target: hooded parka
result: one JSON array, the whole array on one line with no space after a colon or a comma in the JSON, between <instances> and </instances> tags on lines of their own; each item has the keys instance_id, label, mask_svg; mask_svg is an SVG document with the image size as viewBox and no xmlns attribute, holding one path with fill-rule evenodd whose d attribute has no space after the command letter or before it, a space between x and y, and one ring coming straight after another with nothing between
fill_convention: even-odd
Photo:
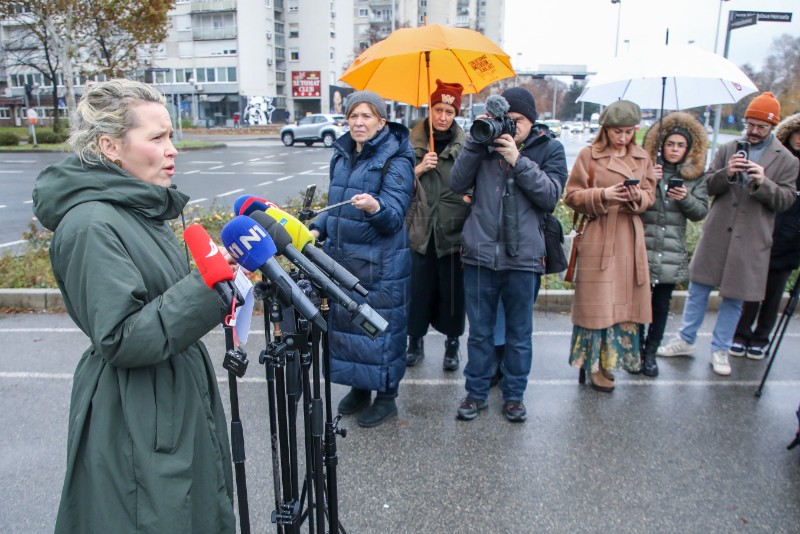
<instances>
[{"instance_id":1,"label":"hooded parka","mask_svg":"<svg viewBox=\"0 0 800 534\"><path fill-rule=\"evenodd\" d=\"M33 190L34 213L45 227L54 231L50 252L52 267L69 315L92 342L81 358L74 373L68 433L67 466L55 531L95 533L234 533L232 472L225 417L211 360L200 338L220 323L220 301L215 292L207 287L198 272L188 270L187 258L166 221L178 216L189 198L176 190L139 181L111 163L89 167L73 156L42 171Z\"/></svg>"},{"instance_id":2,"label":"hooded parka","mask_svg":"<svg viewBox=\"0 0 800 534\"><path fill-rule=\"evenodd\" d=\"M452 169L466 139L464 130L454 121L452 125L453 137L438 157L437 167L421 175L419 179L427 195L429 217L427 232L423 241L413 250L424 255L429 247L429 239L434 238L437 259L460 251L463 226L470 209L470 204L464 201L463 195L453 192L450 186L450 177ZM429 146L430 141L425 128L428 118L419 122L411 131L410 140L418 163L422 161L423 157L432 150Z\"/></svg>"},{"instance_id":3,"label":"hooded parka","mask_svg":"<svg viewBox=\"0 0 800 534\"><path fill-rule=\"evenodd\" d=\"M665 162L663 177L656 183L655 203L640 216L644 225L651 284L680 284L688 279L689 256L686 241L687 220L694 221L702 220L708 213L708 197L704 173L707 147L707 135L702 125L690 114L683 112L674 112L665 117L661 135L662 144L675 128L684 128L692 137L691 145L683 160L674 167ZM644 148L655 163L658 149L659 125L657 121L648 131L644 140ZM668 199L666 193L668 181L672 177L682 178L688 195L678 201Z\"/></svg>"},{"instance_id":4,"label":"hooded parka","mask_svg":"<svg viewBox=\"0 0 800 534\"><path fill-rule=\"evenodd\" d=\"M369 193L378 201L380 208L376 214L369 214L348 204L323 213L315 219L310 228L319 230L325 251L358 279L369 292L368 296L351 295L359 304L366 302L389 323L387 331L372 340L352 322L351 314L333 301L329 318L329 333L332 382L380 392L396 390L405 372L405 359L408 303L410 291L411 261L404 219L413 192L414 174L414 153L408 141L409 131L404 125L388 122L375 137L364 143L361 153L355 152L355 143L348 132L336 141L330 167L329 204L341 202L359 193Z\"/></svg>"},{"instance_id":5,"label":"hooded parka","mask_svg":"<svg viewBox=\"0 0 800 534\"><path fill-rule=\"evenodd\" d=\"M788 210L780 213L776 216L773 245L771 250L770 269L777 270L792 270L800 266L800 201L798 197ZM789 137L793 132L800 131L800 113L796 113L782 120L775 129L775 136L796 158L800 159L800 151L796 151L789 147L788 142ZM796 186L800 192L800 172L798 172Z\"/></svg>"},{"instance_id":6,"label":"hooded parka","mask_svg":"<svg viewBox=\"0 0 800 534\"><path fill-rule=\"evenodd\" d=\"M708 191L713 200L698 243L690 264L690 281L718 288L721 297L746 301L761 301L764 297L771 249L773 240L772 236L776 213L788 210L795 200L799 161L774 136L770 136L759 163L764 169L766 180L758 187L752 181L745 185L727 176L727 162L736 150L736 140L720 146L706 174Z\"/></svg>"},{"instance_id":7,"label":"hooded parka","mask_svg":"<svg viewBox=\"0 0 800 534\"><path fill-rule=\"evenodd\" d=\"M650 284L644 229L639 216L654 202L655 180L652 161L641 147L629 144L627 155L621 158L614 156L612 147L599 148L596 144L582 149L570 173L566 188L565 204L579 213L586 214L589 218L578 248L577 280L572 309L572 320L574 325L593 330L608 328L618 323L633 322L642 324L651 323ZM626 179L639 179L640 200L613 205L603 198L602 190ZM593 187L588 186L590 172L593 176Z\"/></svg>"}]
</instances>

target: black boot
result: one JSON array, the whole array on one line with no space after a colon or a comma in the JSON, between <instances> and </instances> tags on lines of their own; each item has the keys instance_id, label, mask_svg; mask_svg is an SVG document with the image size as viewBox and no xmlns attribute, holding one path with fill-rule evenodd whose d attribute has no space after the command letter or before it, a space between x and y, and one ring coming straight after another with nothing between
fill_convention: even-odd
<instances>
[{"instance_id":1,"label":"black boot","mask_svg":"<svg viewBox=\"0 0 800 534\"><path fill-rule=\"evenodd\" d=\"M417 338L409 336L409 340L406 357L406 362L408 367L412 367L423 360L425 356L424 349L424 338L422 337Z\"/></svg>"},{"instance_id":2,"label":"black boot","mask_svg":"<svg viewBox=\"0 0 800 534\"><path fill-rule=\"evenodd\" d=\"M369 390L355 388L351 388L351 391L343 397L338 406L338 412L343 415L348 415L356 413L369 405L371 398L371 391Z\"/></svg>"},{"instance_id":3,"label":"black boot","mask_svg":"<svg viewBox=\"0 0 800 534\"><path fill-rule=\"evenodd\" d=\"M459 341L458 337L448 337L445 342L445 352L443 362L443 370L450 371L458 370L460 360L459 345Z\"/></svg>"},{"instance_id":4,"label":"black boot","mask_svg":"<svg viewBox=\"0 0 800 534\"><path fill-rule=\"evenodd\" d=\"M657 377L659 372L657 363L656 358L656 352L657 348L647 347L644 352L643 357L643 361L642 368L643 372L646 376L653 377Z\"/></svg>"},{"instance_id":5,"label":"black boot","mask_svg":"<svg viewBox=\"0 0 800 534\"><path fill-rule=\"evenodd\" d=\"M358 425L362 427L369 428L378 426L388 419L397 415L397 409L394 397L386 397L378 395L372 405L359 416L357 420Z\"/></svg>"},{"instance_id":6,"label":"black boot","mask_svg":"<svg viewBox=\"0 0 800 534\"><path fill-rule=\"evenodd\" d=\"M496 366L497 364L496 370L494 375L490 381L490 388L497 386L502 378L501 363L504 355L505 345L499 345L495 346Z\"/></svg>"}]
</instances>

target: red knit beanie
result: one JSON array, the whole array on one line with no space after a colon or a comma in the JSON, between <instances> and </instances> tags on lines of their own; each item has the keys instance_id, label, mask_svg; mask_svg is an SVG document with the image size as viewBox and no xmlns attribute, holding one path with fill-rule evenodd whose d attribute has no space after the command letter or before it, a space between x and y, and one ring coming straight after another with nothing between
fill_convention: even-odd
<instances>
[{"instance_id":1,"label":"red knit beanie","mask_svg":"<svg viewBox=\"0 0 800 534\"><path fill-rule=\"evenodd\" d=\"M751 118L767 122L773 125L777 125L780 121L780 103L771 92L765 92L752 100L744 114L745 118Z\"/></svg>"},{"instance_id":2,"label":"red knit beanie","mask_svg":"<svg viewBox=\"0 0 800 534\"><path fill-rule=\"evenodd\" d=\"M431 95L431 108L440 102L450 105L454 107L457 115L460 113L461 97L463 89L462 85L457 83L453 84L445 83L438 79L436 80L437 88Z\"/></svg>"}]
</instances>

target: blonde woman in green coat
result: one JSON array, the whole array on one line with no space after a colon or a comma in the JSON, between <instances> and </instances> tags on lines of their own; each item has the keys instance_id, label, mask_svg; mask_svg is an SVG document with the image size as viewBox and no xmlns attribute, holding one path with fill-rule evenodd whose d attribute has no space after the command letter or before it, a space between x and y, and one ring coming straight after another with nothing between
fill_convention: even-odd
<instances>
[{"instance_id":1,"label":"blonde woman in green coat","mask_svg":"<svg viewBox=\"0 0 800 534\"><path fill-rule=\"evenodd\" d=\"M56 533L231 533L235 532L231 462L225 417L211 360L200 339L220 322L220 300L196 270L189 271L187 258L166 221L178 216L189 198L171 186L177 152L171 142L172 125L161 94L143 83L114 79L87 88L78 107L70 142L75 154L40 173L33 194L35 216L54 233L50 251L52 267L69 314L91 342L75 369L69 420L66 472L55 529Z\"/></svg>"}]
</instances>

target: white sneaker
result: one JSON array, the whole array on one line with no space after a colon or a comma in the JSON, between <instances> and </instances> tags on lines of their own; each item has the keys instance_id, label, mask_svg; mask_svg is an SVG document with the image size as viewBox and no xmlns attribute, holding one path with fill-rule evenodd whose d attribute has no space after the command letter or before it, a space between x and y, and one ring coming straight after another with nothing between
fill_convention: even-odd
<instances>
[{"instance_id":1,"label":"white sneaker","mask_svg":"<svg viewBox=\"0 0 800 534\"><path fill-rule=\"evenodd\" d=\"M742 344L738 343L734 343L728 350L728 354L735 357L744 357L748 349Z\"/></svg>"},{"instance_id":2,"label":"white sneaker","mask_svg":"<svg viewBox=\"0 0 800 534\"><path fill-rule=\"evenodd\" d=\"M726 376L731 375L731 367L728 360L728 355L726 350L720 350L712 352L710 363L714 372L719 375Z\"/></svg>"},{"instance_id":3,"label":"white sneaker","mask_svg":"<svg viewBox=\"0 0 800 534\"><path fill-rule=\"evenodd\" d=\"M696 350L696 346L685 341L678 336L668 344L660 347L657 351L656 355L660 357L691 356L695 354Z\"/></svg>"},{"instance_id":4,"label":"white sneaker","mask_svg":"<svg viewBox=\"0 0 800 534\"><path fill-rule=\"evenodd\" d=\"M748 359L755 360L760 360L764 359L766 355L765 350L766 352L766 347L748 347L746 355Z\"/></svg>"}]
</instances>

